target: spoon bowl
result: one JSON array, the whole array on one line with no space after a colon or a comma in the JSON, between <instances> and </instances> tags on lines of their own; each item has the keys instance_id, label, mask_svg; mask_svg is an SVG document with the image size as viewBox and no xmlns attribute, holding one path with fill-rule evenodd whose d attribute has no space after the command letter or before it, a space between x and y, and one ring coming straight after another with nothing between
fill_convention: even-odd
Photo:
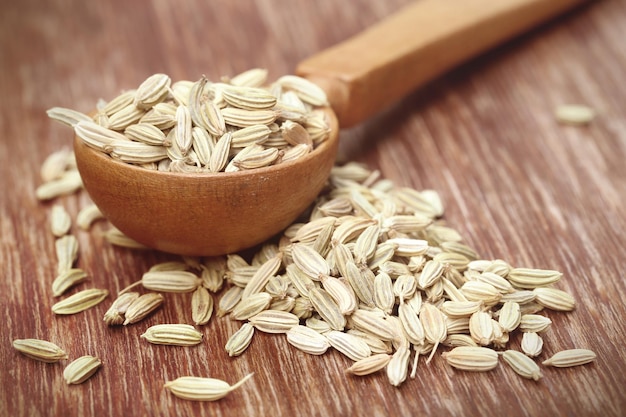
<instances>
[{"instance_id":1,"label":"spoon bowl","mask_svg":"<svg viewBox=\"0 0 626 417\"><path fill-rule=\"evenodd\" d=\"M207 256L230 253L259 244L283 230L305 211L324 186L334 164L338 143L338 121L330 107L324 110L331 131L330 136L310 153L296 160L258 169L228 173L175 173L150 170L115 160L104 153L86 146L80 138L75 137L74 144L77 166L88 194L110 223L129 237L146 246L166 252L184 255Z\"/></svg>"}]
</instances>

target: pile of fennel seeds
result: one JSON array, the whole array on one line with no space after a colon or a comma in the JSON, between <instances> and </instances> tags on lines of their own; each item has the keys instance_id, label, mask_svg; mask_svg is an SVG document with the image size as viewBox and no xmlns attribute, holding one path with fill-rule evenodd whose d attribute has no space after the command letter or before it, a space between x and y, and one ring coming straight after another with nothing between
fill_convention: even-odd
<instances>
[{"instance_id":1,"label":"pile of fennel seeds","mask_svg":"<svg viewBox=\"0 0 626 417\"><path fill-rule=\"evenodd\" d=\"M306 155L329 136L329 129L325 115L321 108L328 106L327 96L321 88L304 78L286 74L268 85L266 69L254 68L230 78L223 77L221 81L210 81L204 76L195 82L184 80L173 82L167 74L158 73L150 76L135 89L127 90L108 102L100 101L93 116L68 108L54 107L47 111L49 117L73 128L75 133L88 146L106 154L116 160L152 170L175 172L214 173L255 169L291 161Z\"/></svg>"},{"instance_id":2,"label":"pile of fennel seeds","mask_svg":"<svg viewBox=\"0 0 626 417\"><path fill-rule=\"evenodd\" d=\"M441 220L443 206L436 192L399 187L358 163L333 167L328 187L319 197L306 217L289 227L278 242L268 242L247 259L237 254L207 258L182 257L179 261L160 263L149 269L134 286L143 287L145 295L128 288L112 303L105 319L109 325L138 323L162 304L139 307L139 319L128 320L128 301L152 294L153 298L172 297L181 292L193 292L189 315L178 324L145 329L141 336L148 342L173 345L198 344L202 342L190 322L198 326L209 325L214 315L242 321L240 329L224 345L231 357L244 353L257 331L283 334L287 343L306 354L321 355L333 348L354 362L345 371L352 375L385 374L391 384L397 386L417 373L420 355L427 364L435 353L444 349L443 357L450 366L467 371L487 371L499 365L500 358L515 372L525 378L537 380L543 376L539 365L561 367L581 365L595 360L595 353L585 348L565 349L548 358L543 357L543 336L553 324L541 310L572 311L576 304L572 296L556 287L563 274L557 271L513 266L502 260L485 260L464 243L460 234ZM134 248L141 247L114 229L106 234L113 244ZM511 337L521 335L521 351L509 349ZM86 218L82 213L95 212L94 207L85 207L78 217ZM186 398L200 399L188 393Z\"/></svg>"}]
</instances>

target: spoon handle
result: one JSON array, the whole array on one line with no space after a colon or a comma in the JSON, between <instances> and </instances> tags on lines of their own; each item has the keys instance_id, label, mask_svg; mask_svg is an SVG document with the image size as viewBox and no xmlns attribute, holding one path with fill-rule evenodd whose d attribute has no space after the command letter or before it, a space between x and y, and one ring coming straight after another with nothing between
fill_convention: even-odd
<instances>
[{"instance_id":1,"label":"spoon handle","mask_svg":"<svg viewBox=\"0 0 626 417\"><path fill-rule=\"evenodd\" d=\"M327 92L331 106L337 115L341 128L348 127L364 120L417 88L461 63L517 35L586 1L582 0L421 0L411 4L363 32L300 63L295 72L319 85Z\"/></svg>"}]
</instances>

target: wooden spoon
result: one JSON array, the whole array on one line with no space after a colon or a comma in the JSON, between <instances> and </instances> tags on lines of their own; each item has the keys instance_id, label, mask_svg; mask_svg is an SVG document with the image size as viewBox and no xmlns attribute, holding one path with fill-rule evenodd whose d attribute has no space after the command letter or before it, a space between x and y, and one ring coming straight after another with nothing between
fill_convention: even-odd
<instances>
[{"instance_id":1,"label":"wooden spoon","mask_svg":"<svg viewBox=\"0 0 626 417\"><path fill-rule=\"evenodd\" d=\"M78 167L86 189L94 202L110 222L128 236L149 247L168 252L186 255L214 255L230 253L259 244L286 228L311 204L323 187L334 164L339 136L339 127L349 127L361 121L454 66L585 1L579 0L422 0L410 5L359 35L302 62L295 72L319 84L327 93L331 107L325 109L331 131L330 138L307 156L296 161L259 169L231 173L195 174L151 171L113 160L109 156L85 146L79 138L75 138L74 146Z\"/></svg>"}]
</instances>

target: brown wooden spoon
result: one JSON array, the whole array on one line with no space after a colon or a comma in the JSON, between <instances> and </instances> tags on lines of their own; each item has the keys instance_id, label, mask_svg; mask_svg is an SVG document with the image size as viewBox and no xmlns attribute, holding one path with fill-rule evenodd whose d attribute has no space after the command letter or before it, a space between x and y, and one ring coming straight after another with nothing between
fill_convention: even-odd
<instances>
[{"instance_id":1,"label":"brown wooden spoon","mask_svg":"<svg viewBox=\"0 0 626 417\"><path fill-rule=\"evenodd\" d=\"M258 244L278 233L290 224L311 204L323 187L335 162L340 127L349 127L361 121L454 66L585 1L579 0L422 0L410 5L359 35L302 62L295 72L319 84L327 93L331 107L325 109L331 131L330 138L308 155L298 160L265 168L231 173L171 173L148 170L113 160L109 156L88 147L77 137L74 142L77 164L87 192L108 220L128 236L145 245L162 251L186 255L215 255L235 252Z\"/></svg>"}]
</instances>

